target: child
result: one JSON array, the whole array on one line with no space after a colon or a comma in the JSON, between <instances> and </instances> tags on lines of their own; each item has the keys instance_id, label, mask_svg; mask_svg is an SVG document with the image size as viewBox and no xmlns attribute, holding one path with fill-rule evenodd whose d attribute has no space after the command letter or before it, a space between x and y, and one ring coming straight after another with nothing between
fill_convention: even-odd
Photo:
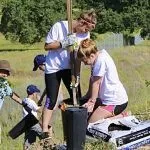
<instances>
[{"instance_id":1,"label":"child","mask_svg":"<svg viewBox=\"0 0 150 150\"><path fill-rule=\"evenodd\" d=\"M45 66L46 56L43 54L38 54L40 55L36 55L34 59L34 64L33 71L36 71L38 69L44 72L45 70ZM39 105L37 106L42 106L42 102L44 98L44 97L46 94L46 89L45 88L37 104ZM49 130L49 135L53 136L52 135L53 131L51 124L50 126L50 122L48 126ZM55 109L57 108L58 104L56 104ZM39 120L42 125L41 119Z\"/></svg>"},{"instance_id":2,"label":"child","mask_svg":"<svg viewBox=\"0 0 150 150\"><path fill-rule=\"evenodd\" d=\"M40 112L40 107L38 107L35 101L39 99L39 95L40 91L36 86L31 84L31 86L30 84L27 88L27 98L26 98L22 101L32 110L31 112L36 118L38 117L37 112ZM29 149L30 145L34 143L35 141L36 143L36 137L38 136L40 139L42 135L42 129L39 123L37 123L37 124L33 126L27 131L25 133L24 149L26 150ZM25 109L24 107L23 109L23 117L25 117L28 113Z\"/></svg>"},{"instance_id":3,"label":"child","mask_svg":"<svg viewBox=\"0 0 150 150\"><path fill-rule=\"evenodd\" d=\"M119 79L116 67L113 60L108 53L104 49L100 51L98 50L94 41L90 39L86 39L81 42L81 44L79 50L77 54L77 57L83 61L85 65L90 65L91 67L91 75L88 92L87 93L87 94L83 97L87 99L87 101L83 106L87 108L88 112L92 112L90 116L89 117L88 123L92 123L97 121L103 119L111 117L118 115L120 118L119 114L123 116L122 112L124 111L127 106L128 102L128 97L124 88L122 84Z\"/></svg>"},{"instance_id":4,"label":"child","mask_svg":"<svg viewBox=\"0 0 150 150\"><path fill-rule=\"evenodd\" d=\"M40 70L45 71L45 66L46 56L42 54L37 55L34 59L34 64L33 71L36 71L39 67Z\"/></svg>"},{"instance_id":5,"label":"child","mask_svg":"<svg viewBox=\"0 0 150 150\"><path fill-rule=\"evenodd\" d=\"M14 92L13 91L9 84L7 80L7 77L10 75L11 69L9 62L6 60L0 60L0 108L1 110L4 100L4 99L6 96L10 96L13 100L22 105L22 101L18 95Z\"/></svg>"},{"instance_id":6,"label":"child","mask_svg":"<svg viewBox=\"0 0 150 150\"><path fill-rule=\"evenodd\" d=\"M38 69L44 72L45 70L45 66L46 56L42 54L38 54L40 55L35 56L34 60L34 64L33 71L36 71ZM46 94L46 90L45 88L41 96L39 101L38 102L38 106L42 106L42 102L44 97ZM59 104L57 104L55 108L57 108L57 105Z\"/></svg>"},{"instance_id":7,"label":"child","mask_svg":"<svg viewBox=\"0 0 150 150\"><path fill-rule=\"evenodd\" d=\"M42 54L38 54L40 55L35 56L34 60L34 64L33 71L36 71L39 67L40 70L44 72L45 70L45 66L46 56ZM38 106L42 106L42 102L44 97L46 94L46 89L44 89L44 90L39 101L38 102Z\"/></svg>"}]
</instances>

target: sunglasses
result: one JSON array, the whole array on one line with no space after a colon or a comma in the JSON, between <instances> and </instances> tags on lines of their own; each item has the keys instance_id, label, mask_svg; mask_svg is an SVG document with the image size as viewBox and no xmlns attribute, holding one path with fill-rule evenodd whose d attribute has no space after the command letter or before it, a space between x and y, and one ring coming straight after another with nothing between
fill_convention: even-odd
<instances>
[{"instance_id":1,"label":"sunglasses","mask_svg":"<svg viewBox=\"0 0 150 150\"><path fill-rule=\"evenodd\" d=\"M97 23L91 22L88 20L82 19L83 25L86 25L88 29L89 28L91 30L95 28L95 24Z\"/></svg>"}]
</instances>

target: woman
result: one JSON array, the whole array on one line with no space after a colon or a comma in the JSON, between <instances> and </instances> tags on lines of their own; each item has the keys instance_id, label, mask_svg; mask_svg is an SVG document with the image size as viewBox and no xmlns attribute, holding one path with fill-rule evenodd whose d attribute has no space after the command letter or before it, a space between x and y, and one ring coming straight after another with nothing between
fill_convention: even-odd
<instances>
[{"instance_id":1,"label":"woman","mask_svg":"<svg viewBox=\"0 0 150 150\"><path fill-rule=\"evenodd\" d=\"M51 119L52 113L57 100L58 92L61 80L61 78L67 89L71 99L72 99L73 96L72 91L70 88L71 80L71 75L70 56L70 52L68 49L69 46L74 45L77 50L81 40L91 37L90 36L89 30L90 31L95 28L96 20L95 12L93 11L87 11L89 12L82 13L78 19L72 21L73 34L69 35L68 26L68 21L61 21L54 24L48 33L46 39L45 46L45 50L49 51L47 57L46 55L45 72L45 78L47 97L45 105L43 112L43 122L42 120L43 127L43 131L44 133L43 138L47 138L48 136L48 125Z\"/></svg>"},{"instance_id":2,"label":"woman","mask_svg":"<svg viewBox=\"0 0 150 150\"><path fill-rule=\"evenodd\" d=\"M94 41L90 39L86 39L81 42L81 43L77 56L80 60L84 62L85 65L90 65L91 67L91 75L89 87L87 94L83 98L88 100L87 101L83 106L87 108L88 112L92 112L89 118L88 122L91 123L95 122L102 119L113 117L117 115L119 115L118 117L122 116L125 114L123 112L127 106L128 102L128 97L124 88L120 80L119 79L116 67L113 60L108 53L104 49L100 51L98 50Z\"/></svg>"}]
</instances>

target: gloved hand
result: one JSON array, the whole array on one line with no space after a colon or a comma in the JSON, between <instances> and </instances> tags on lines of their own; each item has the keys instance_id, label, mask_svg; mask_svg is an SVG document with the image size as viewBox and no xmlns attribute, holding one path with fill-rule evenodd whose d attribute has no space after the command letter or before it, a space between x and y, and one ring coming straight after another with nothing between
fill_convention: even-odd
<instances>
[{"instance_id":1,"label":"gloved hand","mask_svg":"<svg viewBox=\"0 0 150 150\"><path fill-rule=\"evenodd\" d=\"M71 34L67 36L64 40L60 41L62 49L63 48L68 48L66 47L71 46L75 44L76 42L77 44L77 37L73 34Z\"/></svg>"},{"instance_id":2,"label":"gloved hand","mask_svg":"<svg viewBox=\"0 0 150 150\"><path fill-rule=\"evenodd\" d=\"M80 81L80 75L78 75L76 76L76 80L75 87L77 87L79 85Z\"/></svg>"},{"instance_id":3,"label":"gloved hand","mask_svg":"<svg viewBox=\"0 0 150 150\"><path fill-rule=\"evenodd\" d=\"M28 107L28 106L26 102L22 101L22 105L27 112L30 113L31 113L32 109Z\"/></svg>"}]
</instances>

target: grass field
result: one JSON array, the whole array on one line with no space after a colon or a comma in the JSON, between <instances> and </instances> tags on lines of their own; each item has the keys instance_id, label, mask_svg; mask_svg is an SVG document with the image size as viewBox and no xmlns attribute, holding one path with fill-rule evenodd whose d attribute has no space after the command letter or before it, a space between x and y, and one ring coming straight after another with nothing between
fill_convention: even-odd
<instances>
[{"instance_id":1,"label":"grass field","mask_svg":"<svg viewBox=\"0 0 150 150\"><path fill-rule=\"evenodd\" d=\"M150 41L146 41L141 44L137 46L133 46L121 48L110 51L111 56L113 57L117 67L121 81L122 81L127 91L129 98L129 105L128 110L131 110L134 114L144 112L144 113L149 111L150 103L150 87L146 87L145 80L150 81ZM44 89L44 80L43 75L40 71L34 72L32 71L33 63L33 59L35 55L43 53L48 53L43 50L43 43L32 45L25 46L17 43L13 43L9 41L6 41L2 35L0 35L0 59L5 59L9 61L13 70L13 74L9 77L9 81L12 83L14 91L18 93L22 99L23 98L26 97L26 92L25 90L27 85L33 83L40 87L41 90ZM2 109L0 113L1 115L0 120L2 132L1 135L1 140L0 149L5 150L21 150L23 141L23 136L22 136L15 140L10 139L7 135L8 131L21 119L22 111L20 106L14 102L10 98L6 98ZM57 123L54 119L54 126L55 136L58 142L62 142L63 138L61 119L60 112L54 114L57 121ZM88 86L88 79L90 71L89 68L83 66L81 77L81 84L82 92L85 93ZM109 149L105 143L95 144L86 147L87 150L92 150L94 146L94 150ZM149 119L150 117L148 114L143 116L136 116L142 119ZM66 93L66 91L63 86L63 93ZM67 97L67 93L66 95L63 97Z\"/></svg>"}]
</instances>

